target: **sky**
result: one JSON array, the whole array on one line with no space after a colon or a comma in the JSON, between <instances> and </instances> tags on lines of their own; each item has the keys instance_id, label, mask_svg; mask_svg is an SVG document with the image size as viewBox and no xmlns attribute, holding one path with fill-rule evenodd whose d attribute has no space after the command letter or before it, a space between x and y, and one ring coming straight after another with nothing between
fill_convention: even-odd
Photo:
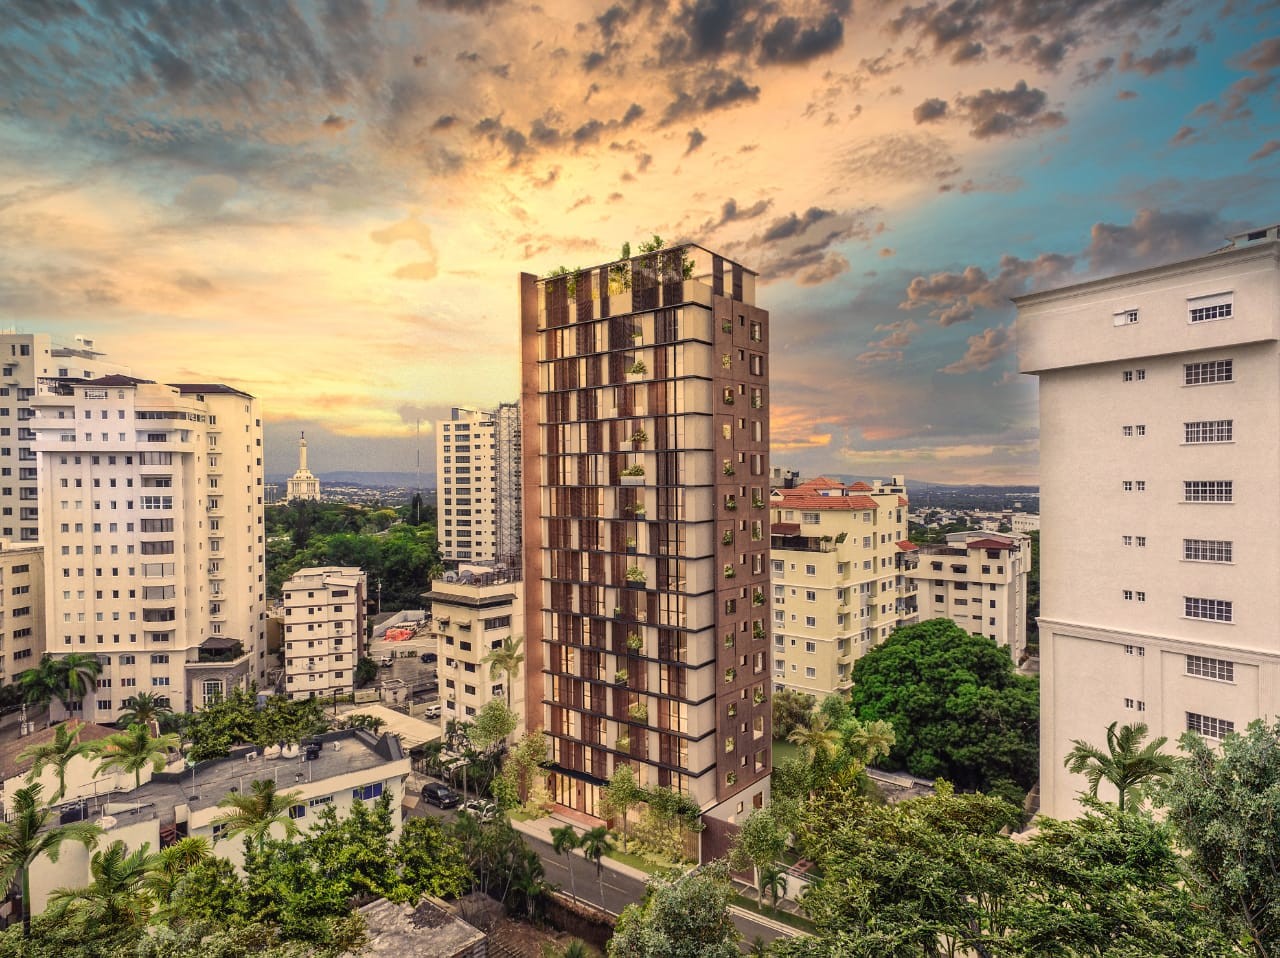
<instances>
[{"instance_id":1,"label":"sky","mask_svg":"<svg viewBox=\"0 0 1280 958\"><path fill-rule=\"evenodd\" d=\"M0 26L0 327L89 337L138 376L165 381L225 381L262 398L269 474L293 471L298 431L306 430L313 470L409 471L434 469L434 423L456 405L482 407L514 399L518 388L518 274L608 262L652 235L711 247L761 273L757 302L771 312L772 463L810 474L892 475L937 482L1037 482L1036 383L1017 373L1011 296L1214 250L1234 231L1280 222L1280 3L1167 0L635 0L529 3L518 0L5 0Z\"/></svg>"}]
</instances>

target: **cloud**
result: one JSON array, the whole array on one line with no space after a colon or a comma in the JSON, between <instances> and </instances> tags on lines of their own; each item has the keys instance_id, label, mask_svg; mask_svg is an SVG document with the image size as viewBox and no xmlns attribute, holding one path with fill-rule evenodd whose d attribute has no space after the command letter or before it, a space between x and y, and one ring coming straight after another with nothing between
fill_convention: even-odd
<instances>
[{"instance_id":1,"label":"cloud","mask_svg":"<svg viewBox=\"0 0 1280 958\"><path fill-rule=\"evenodd\" d=\"M900 132L868 138L838 153L835 164L834 176L853 182L885 180L910 183L925 179L937 179L960 172L954 155L943 139L932 134L921 132Z\"/></svg>"},{"instance_id":2,"label":"cloud","mask_svg":"<svg viewBox=\"0 0 1280 958\"><path fill-rule=\"evenodd\" d=\"M748 207L743 208L738 205L736 199L730 198L723 204L719 218L706 221L701 228L702 232L709 232L730 223L743 221L756 218L764 214L772 205L772 199L762 199Z\"/></svg>"},{"instance_id":3,"label":"cloud","mask_svg":"<svg viewBox=\"0 0 1280 958\"><path fill-rule=\"evenodd\" d=\"M1200 105L1193 115L1211 115L1224 122L1251 118L1253 113L1250 103L1253 98L1269 91L1275 83L1277 70L1280 66L1280 37L1274 37L1258 42L1231 61L1232 65L1250 73L1230 85L1219 101L1210 101Z\"/></svg>"},{"instance_id":4,"label":"cloud","mask_svg":"<svg viewBox=\"0 0 1280 958\"><path fill-rule=\"evenodd\" d=\"M1015 343L1012 325L992 327L968 338L967 350L962 358L940 369L940 372L952 375L958 375L986 369L1003 356L1012 351Z\"/></svg>"},{"instance_id":5,"label":"cloud","mask_svg":"<svg viewBox=\"0 0 1280 958\"><path fill-rule=\"evenodd\" d=\"M811 207L802 215L793 212L787 216L774 221L762 236L762 241L768 243L800 235L806 231L812 225L835 215L834 210L826 210L815 207Z\"/></svg>"},{"instance_id":6,"label":"cloud","mask_svg":"<svg viewBox=\"0 0 1280 958\"><path fill-rule=\"evenodd\" d=\"M1170 140L1170 145L1180 145L1190 141L1195 138L1196 129L1189 125L1182 125Z\"/></svg>"},{"instance_id":7,"label":"cloud","mask_svg":"<svg viewBox=\"0 0 1280 958\"><path fill-rule=\"evenodd\" d=\"M406 241L416 246L427 254L427 259L403 264L394 270L392 274L393 278L424 281L434 279L438 274L438 255L429 226L421 222L416 215L410 215L406 219L370 233L370 239L381 246L390 247Z\"/></svg>"},{"instance_id":8,"label":"cloud","mask_svg":"<svg viewBox=\"0 0 1280 958\"><path fill-rule=\"evenodd\" d=\"M321 124L322 128L329 132L340 132L346 129L352 125L353 121L334 113L329 113L324 119Z\"/></svg>"},{"instance_id":9,"label":"cloud","mask_svg":"<svg viewBox=\"0 0 1280 958\"><path fill-rule=\"evenodd\" d=\"M1177 48L1161 48L1146 57L1135 57L1131 51L1125 51L1120 61L1120 70L1126 72L1137 72L1149 77L1169 69L1180 68L1190 64L1196 59L1196 49L1192 44Z\"/></svg>"},{"instance_id":10,"label":"cloud","mask_svg":"<svg viewBox=\"0 0 1280 958\"><path fill-rule=\"evenodd\" d=\"M843 44L844 26L840 14L832 12L816 24L807 27L795 16L785 16L778 19L761 37L760 63L772 63L801 64L835 51Z\"/></svg>"},{"instance_id":11,"label":"cloud","mask_svg":"<svg viewBox=\"0 0 1280 958\"><path fill-rule=\"evenodd\" d=\"M910 310L925 308L944 327L971 320L978 309L1008 309L1010 297L1026 292L1033 286L1049 286L1063 280L1075 263L1075 257L1045 252L1031 261L1007 254L1000 259L998 272L992 277L981 267L969 266L960 272L941 272L913 278L906 288L906 297L899 305L899 309Z\"/></svg>"},{"instance_id":12,"label":"cloud","mask_svg":"<svg viewBox=\"0 0 1280 958\"><path fill-rule=\"evenodd\" d=\"M459 122L459 118L454 115L446 114L438 117L432 124L430 128L431 132L437 132L447 130L453 127Z\"/></svg>"},{"instance_id":13,"label":"cloud","mask_svg":"<svg viewBox=\"0 0 1280 958\"><path fill-rule=\"evenodd\" d=\"M1060 127L1067 122L1062 112L1046 110L1047 96L1043 90L1030 88L1020 79L1011 90L985 89L972 96L962 96L956 99L957 110L972 124L970 134L976 139L987 139L1004 136L1017 136L1030 132Z\"/></svg>"},{"instance_id":14,"label":"cloud","mask_svg":"<svg viewBox=\"0 0 1280 958\"><path fill-rule=\"evenodd\" d=\"M869 207L843 212L811 206L802 213L794 212L775 219L760 233L743 242L728 244L726 253L740 260L747 259L757 263L762 282L766 283L792 277L801 285L820 285L848 271L850 265L847 258L833 249L837 244L853 239L869 241L877 231L872 219L879 211L877 207Z\"/></svg>"},{"instance_id":15,"label":"cloud","mask_svg":"<svg viewBox=\"0 0 1280 958\"><path fill-rule=\"evenodd\" d=\"M1140 209L1127 226L1096 222L1090 232L1090 243L1082 254L1095 272L1111 274L1198 256L1222 246L1225 237L1237 231L1237 225L1223 221L1217 212L1204 211L1168 212L1152 209Z\"/></svg>"},{"instance_id":16,"label":"cloud","mask_svg":"<svg viewBox=\"0 0 1280 958\"><path fill-rule=\"evenodd\" d=\"M930 98L919 104L913 111L913 117L917 125L940 119L946 116L949 108L946 101L936 98Z\"/></svg>"},{"instance_id":17,"label":"cloud","mask_svg":"<svg viewBox=\"0 0 1280 958\"><path fill-rule=\"evenodd\" d=\"M1264 144L1248 158L1252 161L1264 159L1280 151L1280 139L1271 139Z\"/></svg>"},{"instance_id":18,"label":"cloud","mask_svg":"<svg viewBox=\"0 0 1280 958\"><path fill-rule=\"evenodd\" d=\"M720 109L724 109L759 100L760 86L749 84L742 76L726 74L717 70L712 70L698 78L693 92L678 91L675 98L665 108L659 126L666 126L686 118L697 116Z\"/></svg>"},{"instance_id":19,"label":"cloud","mask_svg":"<svg viewBox=\"0 0 1280 958\"><path fill-rule=\"evenodd\" d=\"M1115 57L1107 56L1080 63L1077 69L1076 85L1090 85L1104 78L1116 64Z\"/></svg>"},{"instance_id":20,"label":"cloud","mask_svg":"<svg viewBox=\"0 0 1280 958\"><path fill-rule=\"evenodd\" d=\"M687 156L699 149L705 142L707 138L699 129L695 128L687 132L688 145L684 155Z\"/></svg>"},{"instance_id":21,"label":"cloud","mask_svg":"<svg viewBox=\"0 0 1280 958\"><path fill-rule=\"evenodd\" d=\"M889 362L902 362L905 348L913 342L919 324L909 318L888 323L876 324L875 331L886 335L867 344L866 350L856 357L856 361L865 365Z\"/></svg>"},{"instance_id":22,"label":"cloud","mask_svg":"<svg viewBox=\"0 0 1280 958\"><path fill-rule=\"evenodd\" d=\"M221 174L211 174L192 178L175 198L175 203L193 213L206 216L212 216L221 212L223 208L239 191L239 184L233 177Z\"/></svg>"}]
</instances>

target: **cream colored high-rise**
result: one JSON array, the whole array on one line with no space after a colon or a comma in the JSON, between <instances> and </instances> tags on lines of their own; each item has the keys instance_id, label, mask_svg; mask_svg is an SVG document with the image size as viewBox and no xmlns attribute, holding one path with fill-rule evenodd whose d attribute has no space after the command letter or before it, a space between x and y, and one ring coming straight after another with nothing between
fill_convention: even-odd
<instances>
[{"instance_id":1,"label":"cream colored high-rise","mask_svg":"<svg viewBox=\"0 0 1280 958\"><path fill-rule=\"evenodd\" d=\"M16 544L0 539L0 684L8 684L19 673L37 664L45 646L43 574L43 548L37 545Z\"/></svg>"},{"instance_id":2,"label":"cream colored high-rise","mask_svg":"<svg viewBox=\"0 0 1280 958\"><path fill-rule=\"evenodd\" d=\"M81 718L98 723L114 722L125 699L142 691L166 697L177 712L198 707L262 676L265 620L261 423L255 398L221 384L166 385L115 374L92 380L42 380L31 400L35 453L39 457L41 538L45 546L45 612L48 650L56 656L74 652L96 655L104 665L97 695L84 703Z\"/></svg>"},{"instance_id":3,"label":"cream colored high-rise","mask_svg":"<svg viewBox=\"0 0 1280 958\"><path fill-rule=\"evenodd\" d=\"M499 562L512 567L520 562L520 422L517 404L502 404L493 412L453 407L450 419L437 422L437 500L439 539L442 559L449 563Z\"/></svg>"},{"instance_id":4,"label":"cream colored high-rise","mask_svg":"<svg viewBox=\"0 0 1280 958\"><path fill-rule=\"evenodd\" d=\"M918 585L918 604L921 619L949 618L968 633L986 636L1009 650L1015 663L1021 663L1026 653L1027 580L1030 564L1030 538L1023 534L972 531L949 534L945 543L920 548L918 569L912 581Z\"/></svg>"},{"instance_id":5,"label":"cream colored high-rise","mask_svg":"<svg viewBox=\"0 0 1280 958\"><path fill-rule=\"evenodd\" d=\"M823 477L788 488L775 488L771 495L773 622L771 627L774 689L788 688L821 698L850 689L852 664L897 627L918 622L915 591L907 574L915 567L915 547L907 542L906 491L903 476L886 482L845 484Z\"/></svg>"},{"instance_id":6,"label":"cream colored high-rise","mask_svg":"<svg viewBox=\"0 0 1280 958\"><path fill-rule=\"evenodd\" d=\"M1280 231L1275 227L1237 236L1230 247L1190 260L1018 298L1019 368L1040 378L1042 535L1041 646L1041 804L1046 815L1072 815L1085 779L1066 773L1062 763L1075 738L1102 745L1108 723L1146 722L1152 735L1176 739L1190 728L1212 740L1280 711L1280 582L1280 517L1276 494L1280 480Z\"/></svg>"},{"instance_id":7,"label":"cream colored high-rise","mask_svg":"<svg viewBox=\"0 0 1280 958\"><path fill-rule=\"evenodd\" d=\"M284 653L287 695L292 700L338 694L349 694L353 691L355 669L364 635L367 587L367 574L357 567L309 567L299 570L281 586L284 611Z\"/></svg>"}]
</instances>

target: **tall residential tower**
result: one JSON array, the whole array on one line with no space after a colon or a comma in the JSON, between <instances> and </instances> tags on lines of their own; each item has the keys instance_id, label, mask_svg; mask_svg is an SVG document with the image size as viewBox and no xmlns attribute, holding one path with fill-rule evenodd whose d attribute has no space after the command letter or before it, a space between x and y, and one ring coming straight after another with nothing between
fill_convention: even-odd
<instances>
[{"instance_id":1,"label":"tall residential tower","mask_svg":"<svg viewBox=\"0 0 1280 958\"><path fill-rule=\"evenodd\" d=\"M1041 808L1049 816L1071 815L1086 780L1067 773L1062 764L1074 738L1102 744L1108 723L1147 723L1153 735L1175 740L1188 729L1213 740L1280 711L1280 535L1280 444L1280 227L1240 234L1224 249L1189 260L1018 298L1019 368L1039 377L1042 547L1041 640Z\"/></svg>"},{"instance_id":2,"label":"tall residential tower","mask_svg":"<svg viewBox=\"0 0 1280 958\"><path fill-rule=\"evenodd\" d=\"M544 727L550 738L551 793L555 803L601 817L600 790L621 765L630 764L642 786L666 786L691 798L705 813L704 854L718 849L726 824L767 800L770 765L768 313L754 305L756 276L751 270L691 244L546 279L522 274L524 529L528 727Z\"/></svg>"},{"instance_id":3,"label":"tall residential tower","mask_svg":"<svg viewBox=\"0 0 1280 958\"><path fill-rule=\"evenodd\" d=\"M451 409L451 419L437 422L437 499L439 538L442 559L450 563L495 563L517 568L520 555L520 486L521 428L518 404L501 404L494 410Z\"/></svg>"}]
</instances>

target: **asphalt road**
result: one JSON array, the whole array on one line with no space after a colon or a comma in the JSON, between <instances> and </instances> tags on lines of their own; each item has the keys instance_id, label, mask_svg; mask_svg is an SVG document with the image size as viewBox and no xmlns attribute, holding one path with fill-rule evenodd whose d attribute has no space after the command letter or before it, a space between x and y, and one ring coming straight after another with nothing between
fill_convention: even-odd
<instances>
[{"instance_id":1,"label":"asphalt road","mask_svg":"<svg viewBox=\"0 0 1280 958\"><path fill-rule=\"evenodd\" d=\"M615 914L620 913L627 905L642 900L644 893L644 881L611 869L606 858L598 879L594 865L579 854L572 856L572 879L569 872L570 864L566 857L556 854L551 844L539 838L525 834L525 840L543 862L546 880L569 894L575 889L578 898ZM744 945L750 945L758 936L768 943L781 936L774 928L759 923L744 915L733 914L734 924L744 936ZM456 813L419 801L418 807L410 811L410 815L428 815L448 821L453 819Z\"/></svg>"}]
</instances>

